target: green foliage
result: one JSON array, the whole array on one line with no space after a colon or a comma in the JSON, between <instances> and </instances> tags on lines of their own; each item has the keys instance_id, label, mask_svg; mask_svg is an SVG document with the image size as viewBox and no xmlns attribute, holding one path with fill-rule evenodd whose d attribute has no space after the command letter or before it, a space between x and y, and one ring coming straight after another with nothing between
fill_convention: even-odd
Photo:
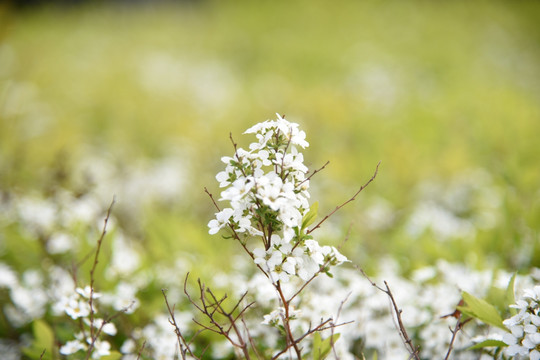
<instances>
[{"instance_id":1,"label":"green foliage","mask_svg":"<svg viewBox=\"0 0 540 360\"><path fill-rule=\"evenodd\" d=\"M340 338L340 334L334 334L327 338L323 340L319 332L315 332L313 335L312 356L312 360L322 360L326 358L332 349L333 344Z\"/></svg>"},{"instance_id":2,"label":"green foliage","mask_svg":"<svg viewBox=\"0 0 540 360\"><path fill-rule=\"evenodd\" d=\"M300 232L303 233L303 230L307 229L311 224L313 224L318 215L318 211L319 205L318 201L317 201L312 204L311 205L310 209L305 215L302 222L302 228Z\"/></svg>"},{"instance_id":3,"label":"green foliage","mask_svg":"<svg viewBox=\"0 0 540 360\"><path fill-rule=\"evenodd\" d=\"M507 344L503 342L498 340L494 340L490 339L491 340L486 340L478 343L470 347L469 346L469 350L475 350L482 349L488 347L505 347L508 345Z\"/></svg>"},{"instance_id":4,"label":"green foliage","mask_svg":"<svg viewBox=\"0 0 540 360\"><path fill-rule=\"evenodd\" d=\"M32 359L40 359L40 357L43 353L42 360L51 360L56 358L55 353L56 350L54 345L55 343L55 338L54 333L50 326L46 322L42 320L36 320L33 324L33 332L34 338L31 344L28 348L22 349L25 355Z\"/></svg>"},{"instance_id":5,"label":"green foliage","mask_svg":"<svg viewBox=\"0 0 540 360\"><path fill-rule=\"evenodd\" d=\"M87 149L98 154L109 154L121 168L143 158L159 158L173 148L189 159L192 185L183 197L171 200L183 216L200 215L192 220L202 228L209 212L202 186L210 184L218 166L215 154L230 153L230 143L215 141L222 133L238 134L249 125L280 110L292 118L300 115L313 145L308 155L314 168L331 160L324 173L329 183L323 183L320 214L325 214L357 186L376 160L383 160L384 170L367 197L385 197L398 211L391 227L376 231L356 221L351 233L355 239L370 239L358 247L358 240L344 245L349 256L365 264L394 251L403 266L413 268L442 259L471 262L479 268L495 260L499 267L523 269L540 261L540 248L532 242L529 258L523 262L517 248L539 224L540 201L536 195L539 181L534 134L539 133L538 84L531 80L540 72L536 42L538 35L533 18L539 4L451 3L435 6L420 2L318 2L317 7L305 0L293 3L266 3L261 7L245 2L236 3L216 2L186 6L162 5L151 8L120 9L106 6L38 9L5 15L18 26L3 22L0 58L0 173L0 188L34 189L43 181L43 165L55 163L61 152L75 164ZM440 244L430 232L412 240L404 230L404 214L409 214L417 201L415 188L426 180L449 179L467 169L486 168L505 195L494 228L482 230L473 241L461 238ZM366 200L343 210L336 227L345 228L356 218L365 219ZM155 217L166 216L163 226L172 228L171 236L181 237L174 220L159 210ZM476 15L474 22L454 23L472 13ZM501 54L514 54L511 67ZM204 243L202 231L192 241ZM470 250L464 259L463 244ZM483 94L480 98L463 94ZM341 26L332 25L339 17Z\"/></svg>"},{"instance_id":6,"label":"green foliage","mask_svg":"<svg viewBox=\"0 0 540 360\"><path fill-rule=\"evenodd\" d=\"M506 327L503 325L501 316L493 305L482 299L480 299L464 291L462 294L465 305L463 306L458 306L458 310L460 310L463 314L477 319L489 325L495 326L502 329L506 330Z\"/></svg>"},{"instance_id":7,"label":"green foliage","mask_svg":"<svg viewBox=\"0 0 540 360\"><path fill-rule=\"evenodd\" d=\"M511 308L508 306L516 303L515 294L515 290L514 286L517 273L514 273L510 281L506 290L505 298L506 302L505 304L505 308L509 309L509 311L512 316L516 314L517 314L517 309L513 308Z\"/></svg>"},{"instance_id":8,"label":"green foliage","mask_svg":"<svg viewBox=\"0 0 540 360\"><path fill-rule=\"evenodd\" d=\"M119 360L122 356L122 354L121 353L116 351L112 351L111 354L101 357L102 360Z\"/></svg>"}]
</instances>

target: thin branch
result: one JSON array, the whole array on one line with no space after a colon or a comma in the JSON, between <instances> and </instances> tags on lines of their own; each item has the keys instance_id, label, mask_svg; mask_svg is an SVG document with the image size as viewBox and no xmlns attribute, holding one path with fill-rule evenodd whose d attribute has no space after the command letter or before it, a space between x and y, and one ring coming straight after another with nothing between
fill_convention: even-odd
<instances>
[{"instance_id":1,"label":"thin branch","mask_svg":"<svg viewBox=\"0 0 540 360\"><path fill-rule=\"evenodd\" d=\"M329 260L324 263L324 264L320 266L319 270L298 289L289 299L288 302L290 302L297 296L317 277L326 269L330 261Z\"/></svg>"},{"instance_id":2,"label":"thin branch","mask_svg":"<svg viewBox=\"0 0 540 360\"><path fill-rule=\"evenodd\" d=\"M314 227L305 233L309 234L321 226L322 222L323 223L335 213L347 204L355 200L356 196L358 196L360 192L366 188L375 178L376 177L378 172L379 166L381 162L379 162L376 167L375 171L372 177L362 186L359 189L353 196L343 203L335 208L331 213L327 215Z\"/></svg>"},{"instance_id":3,"label":"thin branch","mask_svg":"<svg viewBox=\"0 0 540 360\"><path fill-rule=\"evenodd\" d=\"M457 317L457 321L455 326L454 329L449 329L452 333L452 335L450 343L445 357L444 360L448 360L453 349L453 347L457 334L462 328L464 324L464 323L461 322L462 316L461 311Z\"/></svg>"},{"instance_id":4,"label":"thin branch","mask_svg":"<svg viewBox=\"0 0 540 360\"><path fill-rule=\"evenodd\" d=\"M188 343L183 336L179 327L176 321L174 313L174 304L172 308L170 307L166 294L166 289L161 290L165 300L166 306L170 316L169 322L174 328L175 333L177 337L177 342L178 342L182 358L182 359L186 359L185 358L186 353L198 359L192 352ZM144 348L144 343L143 346Z\"/></svg>"},{"instance_id":5,"label":"thin branch","mask_svg":"<svg viewBox=\"0 0 540 360\"><path fill-rule=\"evenodd\" d=\"M313 171L308 177L298 184L298 186L300 186L304 183L308 181L316 174L326 168L326 167L330 162L331 161L326 161L326 163L320 168Z\"/></svg>"},{"instance_id":6,"label":"thin branch","mask_svg":"<svg viewBox=\"0 0 540 360\"><path fill-rule=\"evenodd\" d=\"M216 201L215 200L213 196L208 190L205 186L204 189L205 193L209 196L212 202L218 211L221 211L220 207L218 206Z\"/></svg>"},{"instance_id":7,"label":"thin branch","mask_svg":"<svg viewBox=\"0 0 540 360\"><path fill-rule=\"evenodd\" d=\"M249 327L247 325L244 318L242 316L241 321L247 333L248 339L252 349L257 359L262 359L261 356L257 350L255 342L249 331Z\"/></svg>"},{"instance_id":8,"label":"thin branch","mask_svg":"<svg viewBox=\"0 0 540 360\"><path fill-rule=\"evenodd\" d=\"M192 298L187 289L188 273L184 282L184 292L190 302L199 312L205 316L211 325L206 325L195 319L192 320L202 328L209 331L214 332L223 336L235 347L241 349L245 359L250 360L250 355L248 346L237 323L239 319L243 319L243 315L247 309L253 305L253 302L241 308L240 305L247 293L246 292L233 307L231 311L226 311L223 307L223 303L227 298L227 294L221 298L217 298L210 288L208 288L198 278L199 294L199 303ZM218 322L216 317L218 314L225 317L228 322L228 327ZM237 337L239 342L237 342L229 335L232 329ZM248 339L250 344L253 342L252 339ZM233 314L238 311L236 316Z\"/></svg>"},{"instance_id":9,"label":"thin branch","mask_svg":"<svg viewBox=\"0 0 540 360\"><path fill-rule=\"evenodd\" d=\"M272 357L272 360L274 360L278 358L292 347L296 346L307 337L313 333L318 332L352 323L352 321L347 322L338 324L332 324L328 326L326 325L332 322L332 318L322 321L317 327L313 328L309 327L309 328L303 335L296 339L294 341L292 344L289 344L283 349Z\"/></svg>"},{"instance_id":10,"label":"thin branch","mask_svg":"<svg viewBox=\"0 0 540 360\"><path fill-rule=\"evenodd\" d=\"M359 267L355 266L370 283L375 287L386 294L389 298L391 303L392 310L396 317L398 330L407 349L410 354L410 358L420 360L419 353L419 348L414 346L412 341L410 338L402 321L402 310L398 306L387 282L384 280L385 288L383 288L378 285Z\"/></svg>"},{"instance_id":11,"label":"thin branch","mask_svg":"<svg viewBox=\"0 0 540 360\"><path fill-rule=\"evenodd\" d=\"M103 227L100 238L98 239L97 246L95 253L94 262L92 267L90 271L90 294L89 298L90 316L90 332L91 342L89 345L86 356L88 360L94 348L95 341L106 321L103 321L100 328L97 333L95 333L94 326L94 315L95 313L93 300L94 296L95 271L99 262L99 256L102 244L104 239L107 232L107 227L113 207L115 203L115 196L113 199L109 207L105 218Z\"/></svg>"},{"instance_id":12,"label":"thin branch","mask_svg":"<svg viewBox=\"0 0 540 360\"><path fill-rule=\"evenodd\" d=\"M141 355L144 350L144 349L146 345L146 340L145 340L142 345L138 352L136 360L140 360Z\"/></svg>"},{"instance_id":13,"label":"thin branch","mask_svg":"<svg viewBox=\"0 0 540 360\"><path fill-rule=\"evenodd\" d=\"M234 140L232 134L232 132L230 132L229 135L229 137L232 143L233 147L235 151L235 155L237 152L237 144Z\"/></svg>"},{"instance_id":14,"label":"thin branch","mask_svg":"<svg viewBox=\"0 0 540 360\"><path fill-rule=\"evenodd\" d=\"M345 298L340 303L337 314L336 315L336 320L337 322L339 318L343 309L344 305L345 304L352 293L353 292L349 292ZM334 356L336 360L339 360L340 358L337 353L335 348L334 337L334 331L335 327L331 327L331 345ZM353 322L352 320L351 323Z\"/></svg>"},{"instance_id":15,"label":"thin branch","mask_svg":"<svg viewBox=\"0 0 540 360\"><path fill-rule=\"evenodd\" d=\"M384 283L386 288L386 292L390 299L393 307L394 312L396 315L399 327L399 330L402 336L404 341L408 347L411 354L414 358L419 360L418 351L419 349L414 346L410 338L402 321L401 315L403 310L399 309L395 300L388 284L385 280Z\"/></svg>"},{"instance_id":16,"label":"thin branch","mask_svg":"<svg viewBox=\"0 0 540 360\"><path fill-rule=\"evenodd\" d=\"M282 290L279 280L274 286L278 293L281 301L284 307L285 313L282 317L283 324L286 332L287 340L287 348L290 348L292 346L296 353L298 360L302 360L301 350L298 346L298 341L295 340L290 325L290 299L288 302L285 298L285 296Z\"/></svg>"}]
</instances>

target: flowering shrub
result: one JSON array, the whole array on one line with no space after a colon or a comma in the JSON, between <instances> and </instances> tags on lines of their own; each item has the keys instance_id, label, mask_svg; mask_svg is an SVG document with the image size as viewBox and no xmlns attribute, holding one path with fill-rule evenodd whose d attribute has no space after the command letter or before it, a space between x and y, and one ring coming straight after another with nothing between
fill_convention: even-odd
<instances>
[{"instance_id":1,"label":"flowering shrub","mask_svg":"<svg viewBox=\"0 0 540 360\"><path fill-rule=\"evenodd\" d=\"M510 307L518 311L516 314L502 323L511 331L503 336L503 340L508 346L504 353L509 356L521 356L536 360L540 359L540 286L536 286L531 289L525 289L523 292L523 298L517 301L518 302Z\"/></svg>"},{"instance_id":2,"label":"flowering shrub","mask_svg":"<svg viewBox=\"0 0 540 360\"><path fill-rule=\"evenodd\" d=\"M303 156L296 147L304 148L310 145L305 140L306 134L298 129L298 125L287 121L278 115L278 119L258 124L247 130L245 134L255 134L259 142L251 143L248 151L235 147L234 157L223 157L222 161L227 165L225 170L216 175L221 187L226 187L219 200L228 202L231 206L221 210L209 224L210 234L216 234L222 227L227 227L233 237L238 240L268 278L275 284L288 282L291 277L298 277L307 282L322 271L328 272L331 267L348 260L333 247L322 246L310 235L313 229L308 230L316 215L317 208L316 203L310 213L309 199L310 195L308 191L310 178L306 176L308 169L303 163ZM248 248L251 237L258 240L253 250Z\"/></svg>"},{"instance_id":3,"label":"flowering shrub","mask_svg":"<svg viewBox=\"0 0 540 360\"><path fill-rule=\"evenodd\" d=\"M258 268L273 286L279 306L264 317L263 323L279 329L285 338L283 350L276 349L268 354L274 358L284 355L292 358L293 349L297 358L302 358L303 346L299 344L310 335L336 326L332 317L322 321L316 326L296 330L300 311L295 309L295 300L305 287L322 272L330 275L331 268L349 260L333 247L320 245L311 234L322 222L312 228L307 229L315 220L317 213L317 202L310 209L309 200L309 184L312 174L308 176L308 169L303 162L303 155L297 149L309 147L304 131L299 130L298 124L291 123L278 115L277 120L260 123L247 130L245 134L254 134L258 141L249 145L249 150L240 149L233 140L235 154L231 157L222 157L227 168L215 176L223 189L220 200L226 202L231 206L223 209L213 202L219 211L214 219L209 222L209 234L214 234L225 227L229 233L225 237L232 237L239 242ZM247 344L254 345L246 328L247 338L237 329L237 319L233 319L230 324L235 328L237 339L232 341L224 330L215 331L226 336L235 347L240 347L248 358ZM293 286L285 290L284 284L298 280L297 289ZM328 352L312 345L312 353ZM332 345L337 336L329 338Z\"/></svg>"},{"instance_id":4,"label":"flowering shrub","mask_svg":"<svg viewBox=\"0 0 540 360\"><path fill-rule=\"evenodd\" d=\"M131 238L129 216L140 214L138 204L169 200L168 194L180 193L174 187L159 193L160 186L144 186L142 181L106 174L113 184L137 184L130 187L130 204L122 208L121 200L104 214L104 195L89 189L59 187L45 197L7 192L0 197L2 234L0 246L0 296L3 315L0 319L0 351L5 359L175 359L271 358L322 359L384 358L539 359L539 292L540 270L532 268L529 274L515 275L506 271L478 270L440 260L432 266L416 269L403 278L396 262L390 258L381 259L377 275L368 277L335 247L323 244L316 232L338 210L351 201L374 179L376 174L350 198L319 220L317 201L312 201L309 189L313 176L325 167L312 171L305 166L302 151L310 145L300 127L278 115L278 119L257 124L245 132L257 140L244 150L233 141L233 156L221 158L226 168L215 176L222 191L217 200L206 190L217 211L207 231L234 240L243 252L230 259L235 271L219 272L212 268L212 282L192 281L186 276L182 289L177 280L197 266L196 256L174 254L174 264L153 262ZM404 224L405 232L418 236L429 227L445 241L452 241L452 226L471 237L474 222L452 215L454 192L429 209L421 205ZM375 226L388 226L388 221L376 221L376 213L388 214L380 207L366 211ZM497 210L489 203L489 216L479 222L487 226ZM490 192L488 187L476 188L458 193ZM144 196L131 199L145 187L153 189ZM99 233L94 224L105 217L105 224ZM138 171L144 180L156 178ZM162 165L149 166L151 174ZM39 253L37 266L33 252ZM100 183L101 192L108 187Z\"/></svg>"}]
</instances>

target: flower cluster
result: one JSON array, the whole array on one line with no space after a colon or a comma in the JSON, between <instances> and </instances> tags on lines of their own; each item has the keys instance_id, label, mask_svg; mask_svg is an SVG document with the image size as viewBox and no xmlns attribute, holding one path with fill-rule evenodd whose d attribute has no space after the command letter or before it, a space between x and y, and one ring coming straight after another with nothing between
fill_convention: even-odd
<instances>
[{"instance_id":1,"label":"flower cluster","mask_svg":"<svg viewBox=\"0 0 540 360\"><path fill-rule=\"evenodd\" d=\"M83 324L81 331L75 334L75 340L69 341L60 348L60 353L64 355L71 355L81 350L86 351L90 350L93 359L98 359L104 356L110 355L111 344L108 341L99 339L98 336L102 333L112 336L116 334L117 330L114 324L100 318L95 318L93 314L97 312L94 300L100 298L101 294L93 291L89 285L84 288L77 288L75 292L69 296L62 298L60 302L66 314L75 320L79 318L83 320L81 324Z\"/></svg>"},{"instance_id":2,"label":"flower cluster","mask_svg":"<svg viewBox=\"0 0 540 360\"><path fill-rule=\"evenodd\" d=\"M511 307L517 310L517 314L506 320L502 323L511 331L503 336L503 340L508 346L505 351L507 356L522 356L536 360L540 359L540 284L531 289L525 289L523 293L523 298L519 300Z\"/></svg>"},{"instance_id":3,"label":"flower cluster","mask_svg":"<svg viewBox=\"0 0 540 360\"><path fill-rule=\"evenodd\" d=\"M222 189L220 201L228 201L230 206L216 213L216 218L209 222L209 234L215 234L223 228L230 229L232 237L237 239L248 249L247 244L248 239L254 237L262 240L254 249L248 250L255 263L263 270L273 283L286 282L295 276L307 281L321 272L328 272L330 266L339 264L348 260L331 246L320 246L309 233L307 227L315 215L309 204L309 184L308 169L304 164L303 154L297 148L305 148L309 145L305 138L305 132L299 129L298 124L289 122L278 114L277 120L269 120L258 124L248 129L244 134L254 134L258 141L249 145L249 150L238 148L235 143L235 154L231 157L223 157L222 161L226 164L225 170L218 173L216 177Z\"/></svg>"},{"instance_id":4,"label":"flower cluster","mask_svg":"<svg viewBox=\"0 0 540 360\"><path fill-rule=\"evenodd\" d=\"M286 311L283 307L279 307L278 309L272 311L270 314L264 315L264 320L260 323L267 325L271 325L276 327L280 325L283 325L283 319L286 315ZM291 319L295 319L301 314L301 310L296 310L290 309L288 315L290 320Z\"/></svg>"}]
</instances>

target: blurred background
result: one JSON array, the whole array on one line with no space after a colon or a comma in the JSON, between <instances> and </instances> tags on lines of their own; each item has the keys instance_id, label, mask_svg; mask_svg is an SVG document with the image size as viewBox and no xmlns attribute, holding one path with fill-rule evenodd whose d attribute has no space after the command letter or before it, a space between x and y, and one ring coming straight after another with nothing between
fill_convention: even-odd
<instances>
[{"instance_id":1,"label":"blurred background","mask_svg":"<svg viewBox=\"0 0 540 360\"><path fill-rule=\"evenodd\" d=\"M321 242L336 245L349 238L342 251L356 263L373 269L380 258L393 257L405 272L444 259L480 267L491 266L519 270L540 264L540 154L538 139L540 124L540 2L466 1L312 1L160 1L34 1L9 2L0 5L0 192L5 207L10 197L28 195L53 199L59 188L67 188L76 196L95 191L105 208L116 194L116 214L126 233L154 261L173 261L177 252L202 254L203 262L227 266L229 259L222 251L240 252L232 241L208 235L206 224L213 217L214 207L204 192L205 186L217 197L220 190L214 176L222 167L219 157L233 154L229 133L244 148L254 139L241 133L254 124L282 114L305 129L310 146L305 152L306 164L313 170L330 161L326 169L312 180L312 199L319 200L321 217L348 198L371 177L379 160L381 164L376 180L356 200L333 217L319 233ZM11 243L5 231L0 257L8 260L24 249L24 242Z\"/></svg>"}]
</instances>

